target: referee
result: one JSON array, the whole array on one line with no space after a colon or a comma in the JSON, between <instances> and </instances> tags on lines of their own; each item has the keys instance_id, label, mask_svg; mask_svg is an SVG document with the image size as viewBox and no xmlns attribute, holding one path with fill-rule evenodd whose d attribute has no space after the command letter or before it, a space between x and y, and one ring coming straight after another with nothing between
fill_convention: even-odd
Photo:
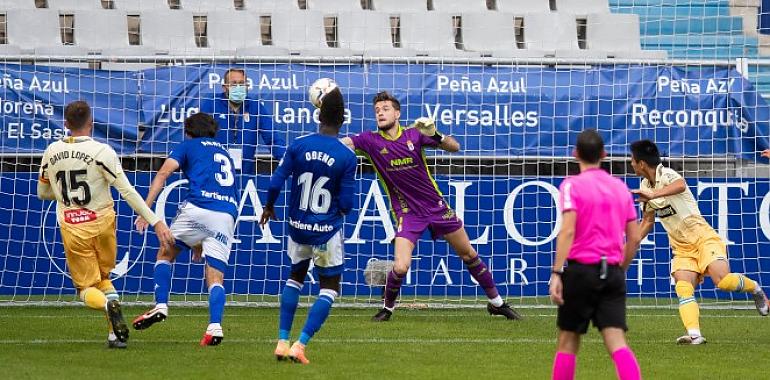
<instances>
[{"instance_id":1,"label":"referee","mask_svg":"<svg viewBox=\"0 0 770 380\"><path fill-rule=\"evenodd\" d=\"M641 372L633 351L628 347L625 339L626 323L626 290L625 273L639 246L639 228L636 220L637 215L632 196L624 182L612 176L599 167L601 160L606 154L601 136L594 129L586 129L578 135L575 152L580 168L580 175L565 178L560 187L560 203L562 215L562 224L557 240L556 256L550 281L550 299L558 305L557 324L559 328L558 345L553 366L552 379L574 379L576 358L581 336L587 332L590 320L601 333L606 347L612 358L619 379L641 379Z\"/></svg>"}]
</instances>

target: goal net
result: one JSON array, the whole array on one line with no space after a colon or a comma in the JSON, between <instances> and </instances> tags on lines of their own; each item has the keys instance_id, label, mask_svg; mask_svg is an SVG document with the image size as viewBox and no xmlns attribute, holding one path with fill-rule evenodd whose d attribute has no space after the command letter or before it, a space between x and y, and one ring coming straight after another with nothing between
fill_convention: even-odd
<instances>
[{"instance_id":1,"label":"goal net","mask_svg":"<svg viewBox=\"0 0 770 380\"><path fill-rule=\"evenodd\" d=\"M486 2L487 14L465 9L447 13L455 50L477 54L419 53L419 46L409 45L408 22L415 14L368 9L361 12L386 14L389 46L384 46L365 33L346 46L344 17L321 11L320 37L305 24L307 40L325 39L326 46L292 56L296 43L282 52L233 54L215 49L217 13L190 13L196 23L196 44L166 56L139 54L132 56L64 54L4 55L0 65L0 305L76 301L57 225L55 203L36 199L39 163L45 146L64 135L63 106L74 100L88 100L94 111L94 138L110 144L120 155L128 177L143 196L168 152L183 139L183 119L197 112L212 112L221 125L229 125L227 143L237 156L240 218L224 284L232 303L274 304L289 274L290 262L286 254L286 187L276 207L279 219L262 228L258 224L270 177L286 144L317 129L317 112L307 99L307 87L320 77L333 78L342 89L347 106L342 136L376 129L371 98L385 89L401 100L401 124L406 126L422 115L433 118L439 130L458 139L462 147L458 154L426 149L427 161L445 198L462 220L474 247L488 265L503 296L515 305L546 305L551 266L561 219L557 204L559 183L578 169L572 154L577 133L586 128L598 128L609 155L602 166L635 189L640 183L630 166L630 142L650 138L662 149L665 164L682 173L697 199L702 214L728 245L731 270L770 285L770 185L767 162L759 153L769 147L770 109L762 91L768 88L768 62L758 57L757 34L749 34L726 0L682 5L678 1L656 14L651 1L612 0L600 17L568 10L518 15L504 9L506 1ZM362 305L381 301L383 270L393 257L394 226L387 197L367 159L360 159L353 213L346 216L344 228L346 261L341 294L345 302ZM400 303L460 306L486 302L486 297L446 242L425 234L415 248L412 265L402 288ZM151 302L157 240L154 234L141 235L132 228L135 214L116 192L118 259L111 276L124 301ZM664 306L677 304L669 272L672 252L659 222L645 241L627 275L628 294L634 304ZM640 49L610 54L591 33L611 16L637 15ZM202 263L192 263L189 253L182 253L173 267L172 301L193 304L207 299ZM565 21L576 45L539 48L528 42L541 19ZM514 57L481 44L495 35L475 20L484 15L492 26L497 18L502 13L510 20ZM186 191L186 181L178 174L170 178L154 209L170 223ZM245 71L249 93L241 108L233 111L223 90L226 71L233 68ZM747 307L747 297L718 291L708 279L698 291L703 303L717 307ZM272 47L279 47L282 23L298 22L289 11L259 13L260 33L274 36ZM318 283L311 273L302 294L317 295ZM9 38L13 13L8 13ZM380 2L362 2L370 8ZM331 55L324 49L340 49Z\"/></svg>"}]
</instances>

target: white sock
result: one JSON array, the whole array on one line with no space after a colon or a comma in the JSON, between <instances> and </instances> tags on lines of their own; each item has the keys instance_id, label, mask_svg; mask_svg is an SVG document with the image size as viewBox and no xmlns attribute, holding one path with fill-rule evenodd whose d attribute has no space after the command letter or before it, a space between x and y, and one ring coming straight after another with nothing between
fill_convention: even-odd
<instances>
[{"instance_id":1,"label":"white sock","mask_svg":"<svg viewBox=\"0 0 770 380\"><path fill-rule=\"evenodd\" d=\"M159 303L155 305L156 310L157 309L162 309L167 312L166 313L167 315L168 307L166 303Z\"/></svg>"},{"instance_id":2,"label":"white sock","mask_svg":"<svg viewBox=\"0 0 770 380\"><path fill-rule=\"evenodd\" d=\"M108 340L111 341L117 340L117 336L113 333L115 332L110 332L108 335Z\"/></svg>"},{"instance_id":3,"label":"white sock","mask_svg":"<svg viewBox=\"0 0 770 380\"><path fill-rule=\"evenodd\" d=\"M502 306L504 303L503 299L498 295L498 296L492 299L489 299L489 301L493 306L498 307Z\"/></svg>"},{"instance_id":4,"label":"white sock","mask_svg":"<svg viewBox=\"0 0 770 380\"><path fill-rule=\"evenodd\" d=\"M699 337L701 336L701 332L700 329L688 329L687 331L689 336L694 337Z\"/></svg>"},{"instance_id":5,"label":"white sock","mask_svg":"<svg viewBox=\"0 0 770 380\"><path fill-rule=\"evenodd\" d=\"M210 323L208 326L207 330L221 329L222 329L220 323Z\"/></svg>"}]
</instances>

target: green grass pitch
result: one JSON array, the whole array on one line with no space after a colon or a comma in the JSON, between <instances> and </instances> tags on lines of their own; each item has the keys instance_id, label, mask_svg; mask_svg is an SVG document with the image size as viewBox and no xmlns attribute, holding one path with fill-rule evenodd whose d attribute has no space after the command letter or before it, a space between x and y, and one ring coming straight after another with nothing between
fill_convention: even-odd
<instances>
[{"instance_id":1,"label":"green grass pitch","mask_svg":"<svg viewBox=\"0 0 770 380\"><path fill-rule=\"evenodd\" d=\"M512 322L488 316L484 309L449 309L397 310L392 321L378 324L368 321L377 308L363 309L335 308L326 324L311 342L306 352L312 364L306 366L276 361L272 355L277 331L278 310L274 308L228 307L224 315L225 340L219 347L199 347L198 342L207 324L207 311L203 308L173 308L167 321L144 331L131 331L128 350L106 350L106 321L99 313L80 307L0 307L0 366L4 379L84 379L88 378L133 379L163 378L360 379L465 379L486 378L549 379L555 345L555 310L551 308L522 308L527 320ZM753 310L702 310L702 329L709 343L701 346L676 346L673 341L683 332L676 309L629 309L629 341L638 357L645 379L762 379L770 375L770 318L759 317ZM614 379L614 368L602 345L599 334L593 329L584 337L577 365L577 379ZM300 308L295 323L293 337L298 336L308 309ZM128 321L144 309L139 307L123 307Z\"/></svg>"}]
</instances>

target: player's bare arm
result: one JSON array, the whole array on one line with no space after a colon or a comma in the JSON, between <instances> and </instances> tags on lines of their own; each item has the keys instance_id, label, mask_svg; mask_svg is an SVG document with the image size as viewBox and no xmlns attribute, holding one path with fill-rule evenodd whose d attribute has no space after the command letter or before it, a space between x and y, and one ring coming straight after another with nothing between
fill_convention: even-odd
<instances>
[{"instance_id":1,"label":"player's bare arm","mask_svg":"<svg viewBox=\"0 0 770 380\"><path fill-rule=\"evenodd\" d=\"M654 199L679 194L687 190L687 186L685 180L682 178L680 178L667 185L660 189L656 190L648 189L644 189L632 190L632 193L638 195L637 202L647 202Z\"/></svg>"},{"instance_id":2,"label":"player's bare arm","mask_svg":"<svg viewBox=\"0 0 770 380\"><path fill-rule=\"evenodd\" d=\"M341 138L340 141L352 150L355 150L355 145L353 141L350 137L343 137L345 138Z\"/></svg>"},{"instance_id":3,"label":"player's bare arm","mask_svg":"<svg viewBox=\"0 0 770 380\"><path fill-rule=\"evenodd\" d=\"M642 239L640 225L635 220L631 220L626 225L625 231L626 239L624 247L624 259L620 266L626 271L635 257ZM654 213L653 215L653 223L654 221Z\"/></svg>"},{"instance_id":4,"label":"player's bare arm","mask_svg":"<svg viewBox=\"0 0 770 380\"><path fill-rule=\"evenodd\" d=\"M147 206L151 208L164 186L169 176L179 169L179 163L175 160L168 157L153 179L148 194L145 199ZM143 217L138 216L135 222L135 225L138 231L144 231L149 224L147 222Z\"/></svg>"},{"instance_id":5,"label":"player's bare arm","mask_svg":"<svg viewBox=\"0 0 770 380\"><path fill-rule=\"evenodd\" d=\"M643 240L651 231L654 225L655 221L655 214L653 210L648 212L644 212L639 224L639 241Z\"/></svg>"},{"instance_id":6,"label":"player's bare arm","mask_svg":"<svg viewBox=\"0 0 770 380\"><path fill-rule=\"evenodd\" d=\"M567 211L562 214L562 223L561 228L557 237L556 256L552 269L552 273L550 281L549 293L551 301L558 305L563 304L563 291L561 278L560 274L564 266L570 250L574 241L577 215L575 211Z\"/></svg>"}]
</instances>

